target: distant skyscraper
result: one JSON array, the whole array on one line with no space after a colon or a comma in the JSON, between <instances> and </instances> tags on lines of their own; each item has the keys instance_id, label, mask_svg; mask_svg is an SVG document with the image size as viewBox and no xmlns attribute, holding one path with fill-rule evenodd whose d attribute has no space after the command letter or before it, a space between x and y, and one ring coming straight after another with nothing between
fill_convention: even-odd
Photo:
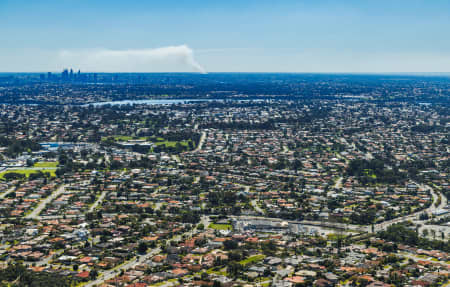
<instances>
[{"instance_id":1,"label":"distant skyscraper","mask_svg":"<svg viewBox=\"0 0 450 287\"><path fill-rule=\"evenodd\" d=\"M61 79L64 81L67 81L69 77L69 74L68 69L64 69L61 75Z\"/></svg>"}]
</instances>

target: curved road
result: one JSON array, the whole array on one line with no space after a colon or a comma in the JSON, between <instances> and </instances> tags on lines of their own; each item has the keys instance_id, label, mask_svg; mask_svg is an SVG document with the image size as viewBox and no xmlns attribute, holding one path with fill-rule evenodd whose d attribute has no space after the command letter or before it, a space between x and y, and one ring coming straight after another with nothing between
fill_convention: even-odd
<instances>
[{"instance_id":1,"label":"curved road","mask_svg":"<svg viewBox=\"0 0 450 287\"><path fill-rule=\"evenodd\" d=\"M374 232L384 230L388 227L393 224L411 220L419 224L423 222L418 219L419 215L423 213L431 213L437 210L444 208L447 204L447 199L443 194L437 194L430 186L424 185L419 185L424 189L429 189L432 196L433 202L430 207L424 210L420 211L401 217L395 218L391 220L386 221L374 225ZM372 228L371 225L363 226L351 224L323 222L321 221L313 221L305 220L301 221L289 220L285 220L278 218L270 218L262 216L229 216L231 217L249 219L264 219L276 221L284 221L297 224L311 225L316 226L330 228L335 228L356 230L360 232L372 232ZM441 203L436 208L435 203L437 202L439 195L441 196Z\"/></svg>"},{"instance_id":2,"label":"curved road","mask_svg":"<svg viewBox=\"0 0 450 287\"><path fill-rule=\"evenodd\" d=\"M388 227L393 224L402 222L407 221L414 221L415 224L420 224L424 222L417 218L423 213L432 213L438 210L442 209L447 206L447 198L441 193L438 194L434 189L427 185L420 184L421 189L429 189L432 197L432 204L427 209L423 210L401 217L397 218L374 225L375 232L386 229ZM441 198L441 203L436 208L435 204L440 196Z\"/></svg>"}]
</instances>

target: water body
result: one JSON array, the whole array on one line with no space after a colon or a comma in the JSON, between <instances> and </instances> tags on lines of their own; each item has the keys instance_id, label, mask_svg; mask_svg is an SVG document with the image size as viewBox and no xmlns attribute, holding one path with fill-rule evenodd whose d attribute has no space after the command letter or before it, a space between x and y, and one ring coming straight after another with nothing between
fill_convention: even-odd
<instances>
[{"instance_id":1,"label":"water body","mask_svg":"<svg viewBox=\"0 0 450 287\"><path fill-rule=\"evenodd\" d=\"M255 102L274 101L271 99L233 99L228 98L224 99L160 99L138 100L124 100L101 102L97 102L79 105L83 107L94 106L101 106L110 105L114 106L121 105L162 105L183 104L199 102L226 102L230 101L237 102ZM33 106L48 105L45 103L39 103L41 104L25 102L21 102L19 103L0 103L0 105L26 105ZM66 105L71 106L78 106L78 105L68 104Z\"/></svg>"},{"instance_id":2,"label":"water body","mask_svg":"<svg viewBox=\"0 0 450 287\"><path fill-rule=\"evenodd\" d=\"M93 106L116 105L136 105L140 104L153 105L164 105L179 104L183 104L199 102L224 102L228 101L239 102L256 102L271 101L268 99L151 99L147 100L122 100L118 101L100 102L93 103L82 105L87 106L91 105Z\"/></svg>"},{"instance_id":3,"label":"water body","mask_svg":"<svg viewBox=\"0 0 450 287\"><path fill-rule=\"evenodd\" d=\"M211 99L152 99L148 100L122 100L118 101L100 102L92 103L84 105L85 106L94 105L92 106L114 105L136 105L140 104L153 105L161 105L180 104L184 104L192 102L203 102L208 101L206 102L215 101L219 101L221 100Z\"/></svg>"}]
</instances>

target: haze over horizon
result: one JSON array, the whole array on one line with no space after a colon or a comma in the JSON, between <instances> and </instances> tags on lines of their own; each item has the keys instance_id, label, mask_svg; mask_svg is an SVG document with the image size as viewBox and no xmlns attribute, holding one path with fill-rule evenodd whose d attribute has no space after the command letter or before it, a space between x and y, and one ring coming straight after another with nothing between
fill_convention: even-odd
<instances>
[{"instance_id":1,"label":"haze over horizon","mask_svg":"<svg viewBox=\"0 0 450 287\"><path fill-rule=\"evenodd\" d=\"M46 0L37 2L4 0L0 2L0 32L5 40L0 49L0 72L33 72L56 71L69 67L89 72L286 72L313 73L450 73L450 40L446 35L450 27L450 1L381 1L373 2L349 1L301 1L287 0L280 3L266 0L258 1L190 1L183 2L172 0L162 2L158 1L99 1L52 1Z\"/></svg>"}]
</instances>

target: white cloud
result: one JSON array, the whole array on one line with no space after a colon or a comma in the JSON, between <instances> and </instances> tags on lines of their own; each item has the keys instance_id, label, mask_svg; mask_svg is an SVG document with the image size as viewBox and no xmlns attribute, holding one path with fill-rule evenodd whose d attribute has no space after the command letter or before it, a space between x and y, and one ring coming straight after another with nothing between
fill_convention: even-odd
<instances>
[{"instance_id":1,"label":"white cloud","mask_svg":"<svg viewBox=\"0 0 450 287\"><path fill-rule=\"evenodd\" d=\"M101 72L174 72L193 71L202 73L206 72L202 66L195 60L193 50L186 45L172 46L151 49L129 50L89 49L91 50L64 50L59 52L56 62L59 70L70 67L81 70L85 72L92 72L96 71Z\"/></svg>"}]
</instances>

